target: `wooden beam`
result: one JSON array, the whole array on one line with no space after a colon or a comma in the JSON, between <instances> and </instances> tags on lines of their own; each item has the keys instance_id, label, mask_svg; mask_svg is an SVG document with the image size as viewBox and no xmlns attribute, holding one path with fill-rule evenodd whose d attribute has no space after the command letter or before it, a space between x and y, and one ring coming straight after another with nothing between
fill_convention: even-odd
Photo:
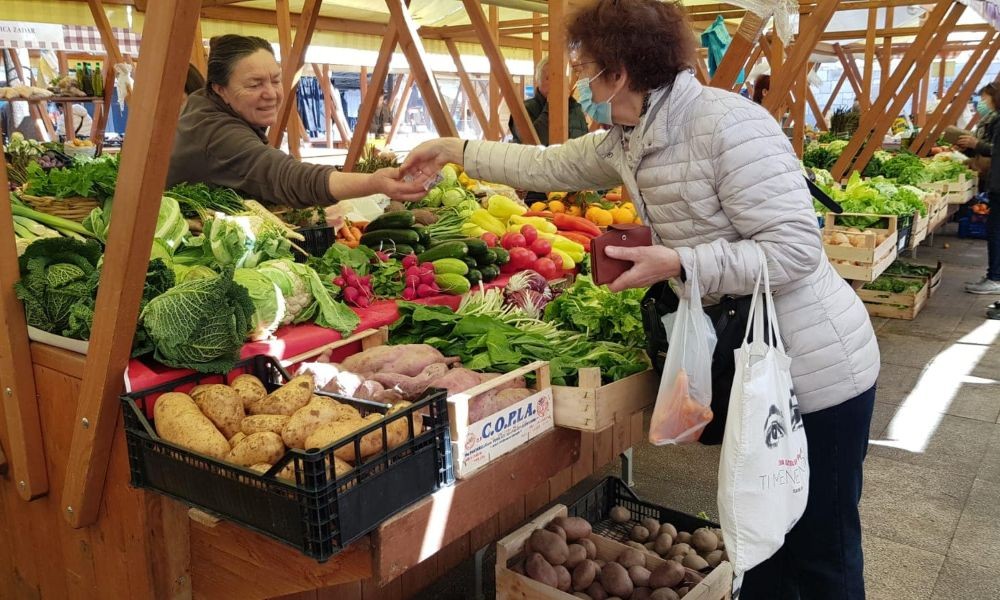
<instances>
[{"instance_id":1,"label":"wooden beam","mask_svg":"<svg viewBox=\"0 0 1000 600\"><path fill-rule=\"evenodd\" d=\"M880 93L888 81L891 68L892 54L892 36L887 33L883 38L883 48L881 56ZM884 26L885 32L891 32L893 28L894 10L885 9Z\"/></svg>"},{"instance_id":2,"label":"wooden beam","mask_svg":"<svg viewBox=\"0 0 1000 600\"><path fill-rule=\"evenodd\" d=\"M870 97L865 95L862 83L858 75L856 65L852 57L849 58L847 54L839 44L833 44L834 50L844 69L844 73L851 85L860 106L861 110L869 110L871 103Z\"/></svg>"},{"instance_id":3,"label":"wooden beam","mask_svg":"<svg viewBox=\"0 0 1000 600\"><path fill-rule=\"evenodd\" d=\"M829 131L829 127L824 113L820 107L814 94L807 82L806 85L806 98L809 106L816 120L817 129L821 131Z\"/></svg>"},{"instance_id":4,"label":"wooden beam","mask_svg":"<svg viewBox=\"0 0 1000 600\"><path fill-rule=\"evenodd\" d=\"M377 98L371 95L363 95L358 115L343 169L347 173L353 170L363 151L367 142L367 132L377 108ZM388 74L390 63L398 41L398 35L396 26L392 24L381 44L372 77L372 85L382 87ZM437 98L434 94L431 98Z\"/></svg>"},{"instance_id":5,"label":"wooden beam","mask_svg":"<svg viewBox=\"0 0 1000 600\"><path fill-rule=\"evenodd\" d=\"M323 68L314 63L312 67L323 97L324 107L324 125L326 146L329 150L333 148L333 100L330 94L327 93L327 89L323 82L325 78L324 69L328 66L323 64Z\"/></svg>"},{"instance_id":6,"label":"wooden beam","mask_svg":"<svg viewBox=\"0 0 1000 600\"><path fill-rule=\"evenodd\" d=\"M752 52L749 58L746 62L743 69L745 76L749 76L749 74L761 56L763 51L763 46L758 42L753 48ZM734 92L738 92L741 87L746 83L752 84L754 82L740 81L738 76L730 89Z\"/></svg>"},{"instance_id":7,"label":"wooden beam","mask_svg":"<svg viewBox=\"0 0 1000 600\"><path fill-rule=\"evenodd\" d=\"M275 0L275 12L282 63L292 60L291 51L292 43L291 20L289 5L289 0ZM290 117L291 125L287 129L287 138L289 155L301 160L299 129L298 124L299 119L296 101L292 106ZM295 87L290 86L284 90L286 94L296 95ZM283 87L286 82L282 81Z\"/></svg>"},{"instance_id":8,"label":"wooden beam","mask_svg":"<svg viewBox=\"0 0 1000 600\"><path fill-rule=\"evenodd\" d=\"M492 139L498 140L503 137L504 125L499 122L499 108L502 100L497 73L491 70L489 74L488 87L488 116L490 120L491 135ZM499 7L490 4L487 9L491 35L493 42L499 44ZM517 101L523 101L523 97Z\"/></svg>"},{"instance_id":9,"label":"wooden beam","mask_svg":"<svg viewBox=\"0 0 1000 600\"><path fill-rule=\"evenodd\" d=\"M562 25L567 18L568 0L548 0L550 22L558 25L550 29L548 42L549 50L548 70L549 74L549 89L548 104L549 118L548 143L552 145L565 143L569 138L569 123L568 104L570 96L567 75L567 40L566 29Z\"/></svg>"},{"instance_id":10,"label":"wooden beam","mask_svg":"<svg viewBox=\"0 0 1000 600\"><path fill-rule=\"evenodd\" d=\"M0 448L0 476L6 475L9 467L6 456L1 447Z\"/></svg>"},{"instance_id":11,"label":"wooden beam","mask_svg":"<svg viewBox=\"0 0 1000 600\"><path fill-rule=\"evenodd\" d=\"M943 98L945 89L946 63L946 56L942 55L940 58L938 70L938 85L937 94L939 99Z\"/></svg>"},{"instance_id":12,"label":"wooden beam","mask_svg":"<svg viewBox=\"0 0 1000 600\"><path fill-rule=\"evenodd\" d=\"M869 110L862 113L858 129L831 170L834 179L839 180L847 175L852 165L855 170L861 171L881 144L877 142L891 124L912 92L920 73L927 69L930 62L947 39L949 33L965 9L965 5L955 2L942 2L935 6L915 40L911 49L901 60L899 67L894 71L881 89L877 100ZM915 74L904 82L912 68ZM877 141L874 143L867 143L869 139Z\"/></svg>"},{"instance_id":13,"label":"wooden beam","mask_svg":"<svg viewBox=\"0 0 1000 600\"><path fill-rule=\"evenodd\" d=\"M847 79L847 71L845 70L840 77L835 85L827 102L823 109L823 113L824 115L831 110L832 107L835 102L840 90Z\"/></svg>"},{"instance_id":14,"label":"wooden beam","mask_svg":"<svg viewBox=\"0 0 1000 600\"><path fill-rule=\"evenodd\" d=\"M710 82L710 86L725 89L732 89L736 84L740 71L747 63L748 58L761 37L765 24L763 19L749 11L744 17L737 32Z\"/></svg>"},{"instance_id":15,"label":"wooden beam","mask_svg":"<svg viewBox=\"0 0 1000 600\"><path fill-rule=\"evenodd\" d=\"M399 37L399 47L409 62L411 75L416 81L425 105L440 137L458 137L454 121L442 102L442 95L432 72L428 65L426 54L408 7L404 0L386 0L390 13L390 19ZM380 90L384 82L380 82Z\"/></svg>"},{"instance_id":16,"label":"wooden beam","mask_svg":"<svg viewBox=\"0 0 1000 600\"><path fill-rule=\"evenodd\" d=\"M276 148L280 146L282 135L288 124L291 113L296 104L296 91L301 70L304 65L305 52L311 41L323 0L305 0L300 18L288 56L282 56L282 84L284 93L275 123L269 128L268 135L270 144Z\"/></svg>"},{"instance_id":17,"label":"wooden beam","mask_svg":"<svg viewBox=\"0 0 1000 600\"><path fill-rule=\"evenodd\" d=\"M201 24L199 19L195 33L195 36L191 54L190 62L198 71L204 77L207 73L207 58L204 45Z\"/></svg>"},{"instance_id":18,"label":"wooden beam","mask_svg":"<svg viewBox=\"0 0 1000 600\"><path fill-rule=\"evenodd\" d=\"M792 112L794 120L792 139L792 145L797 156L801 159L804 149L805 116L807 103L806 98L808 90L808 74L810 69L804 67L796 79L794 92L795 98Z\"/></svg>"},{"instance_id":19,"label":"wooden beam","mask_svg":"<svg viewBox=\"0 0 1000 600\"><path fill-rule=\"evenodd\" d=\"M97 133L98 138L95 142L98 153L102 152L107 121L111 111L111 104L115 91L115 74L114 65L125 62L119 48L110 23L104 10L102 0L88 0L88 4L102 39L102 42L111 64L106 64L104 84L103 106L94 123L93 131ZM129 101L131 93L131 86L126 91L125 103Z\"/></svg>"},{"instance_id":20,"label":"wooden beam","mask_svg":"<svg viewBox=\"0 0 1000 600\"><path fill-rule=\"evenodd\" d=\"M979 63L980 59L989 48L992 41L990 36L985 36L970 56L947 90L942 96L938 105L928 119L924 127L911 142L910 149L917 154L925 154L936 143L937 137L931 137L931 133L937 132L944 116L962 91L971 74ZM951 121L944 124L951 125Z\"/></svg>"},{"instance_id":21,"label":"wooden beam","mask_svg":"<svg viewBox=\"0 0 1000 600\"><path fill-rule=\"evenodd\" d=\"M367 66L363 65L360 67L359 78L359 89L360 95L362 100L367 98L369 86L369 77L368 70Z\"/></svg>"},{"instance_id":22,"label":"wooden beam","mask_svg":"<svg viewBox=\"0 0 1000 600\"><path fill-rule=\"evenodd\" d=\"M321 86L324 97L324 107L330 111L327 116L326 129L328 133L328 139L332 138L332 126L336 126L343 144L349 144L351 140L351 134L341 111L341 100L339 95L333 87L329 75L329 65L323 65L321 70L315 63L313 67Z\"/></svg>"},{"instance_id":23,"label":"wooden beam","mask_svg":"<svg viewBox=\"0 0 1000 600\"><path fill-rule=\"evenodd\" d=\"M767 96L763 101L763 106L770 111L773 116L779 116L785 98L792 88L796 78L805 70L808 60L816 46L823 31L827 26L837 9L838 0L823 0L817 4L815 10L802 19L796 39L789 51L787 60L781 68L772 67L771 86Z\"/></svg>"},{"instance_id":24,"label":"wooden beam","mask_svg":"<svg viewBox=\"0 0 1000 600\"><path fill-rule=\"evenodd\" d=\"M237 6L204 7L200 13L203 19L255 24L275 27L276 19L274 11L265 9ZM316 20L316 30L323 31L367 35L382 37L386 34L387 28L385 23L321 16ZM292 20L301 19L301 13L291 13Z\"/></svg>"},{"instance_id":25,"label":"wooden beam","mask_svg":"<svg viewBox=\"0 0 1000 600\"><path fill-rule=\"evenodd\" d=\"M975 61L975 66L967 78L960 82L957 77L952 87L957 92L948 102L942 101L939 107L942 113L933 125L928 124L921 133L928 133L916 152L921 155L927 155L947 126L956 123L963 110L967 110L967 105L973 94L978 88L1000 48L1000 36L995 37L987 36L991 40L988 48L980 60Z\"/></svg>"},{"instance_id":26,"label":"wooden beam","mask_svg":"<svg viewBox=\"0 0 1000 600\"><path fill-rule=\"evenodd\" d=\"M92 334L73 425L74 431L67 461L65 484L61 496L61 512L73 528L85 527L97 520L111 447L120 409L123 376L130 354L158 211L171 153L183 96L182 91L198 16L198 4L181 0L158 0L149 7L146 21L157 25L145 29L141 44L142 68L136 72L136 103L144 109L130 114L122 155L121 168L114 199L115 215L111 225L97 297Z\"/></svg>"},{"instance_id":27,"label":"wooden beam","mask_svg":"<svg viewBox=\"0 0 1000 600\"><path fill-rule=\"evenodd\" d=\"M386 147L390 144L396 133L400 124L405 116L407 108L412 92L415 83L412 77L408 76L402 89L402 93L398 108L394 112L390 131L386 139Z\"/></svg>"},{"instance_id":28,"label":"wooden beam","mask_svg":"<svg viewBox=\"0 0 1000 600\"><path fill-rule=\"evenodd\" d=\"M541 31L532 34L532 48L533 64L537 66L543 57L543 41ZM534 24L541 25L543 20L541 13L532 13L532 23ZM537 82L533 82L533 86L537 86Z\"/></svg>"},{"instance_id":29,"label":"wooden beam","mask_svg":"<svg viewBox=\"0 0 1000 600\"><path fill-rule=\"evenodd\" d=\"M875 44L875 33L878 27L877 20L878 12L877 8L871 7L868 13L868 24L864 55L862 87L862 92L869 102L871 98L872 86L874 70Z\"/></svg>"},{"instance_id":30,"label":"wooden beam","mask_svg":"<svg viewBox=\"0 0 1000 600\"><path fill-rule=\"evenodd\" d=\"M445 43L452 58L455 63L460 83L464 90L470 107L484 133L488 132L489 128L489 122L482 105L479 100L478 91L475 87L469 75L466 71L462 63L461 56L454 41L449 39Z\"/></svg>"},{"instance_id":31,"label":"wooden beam","mask_svg":"<svg viewBox=\"0 0 1000 600\"><path fill-rule=\"evenodd\" d=\"M482 40L483 48L490 62L492 72L496 72L501 91L505 97L521 139L525 143L535 145L539 144L539 139L522 100L517 97L517 93L504 58L496 44L490 35L489 27L478 0L462 0L473 24L477 28L477 33Z\"/></svg>"}]
</instances>

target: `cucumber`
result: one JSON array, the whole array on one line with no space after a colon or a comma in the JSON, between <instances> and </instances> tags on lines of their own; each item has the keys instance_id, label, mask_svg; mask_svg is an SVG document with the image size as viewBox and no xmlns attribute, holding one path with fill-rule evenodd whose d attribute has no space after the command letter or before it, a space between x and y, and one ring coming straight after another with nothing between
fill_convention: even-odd
<instances>
[{"instance_id":1,"label":"cucumber","mask_svg":"<svg viewBox=\"0 0 1000 600\"><path fill-rule=\"evenodd\" d=\"M469 248L469 254L473 256L478 257L485 255L489 248L489 246L483 240L471 238L463 240Z\"/></svg>"},{"instance_id":2,"label":"cucumber","mask_svg":"<svg viewBox=\"0 0 1000 600\"><path fill-rule=\"evenodd\" d=\"M369 223L366 228L366 232L389 229L408 229L414 226L415 221L415 217L411 211L404 210L384 214Z\"/></svg>"},{"instance_id":3,"label":"cucumber","mask_svg":"<svg viewBox=\"0 0 1000 600\"><path fill-rule=\"evenodd\" d=\"M492 249L488 249L486 253L480 256L476 256L478 264L481 266L491 265L497 263L497 256L496 252Z\"/></svg>"},{"instance_id":4,"label":"cucumber","mask_svg":"<svg viewBox=\"0 0 1000 600\"><path fill-rule=\"evenodd\" d=\"M412 230L417 232L419 237L419 243L424 246L428 246L431 241L430 235L426 227L418 225L412 227Z\"/></svg>"},{"instance_id":5,"label":"cucumber","mask_svg":"<svg viewBox=\"0 0 1000 600\"><path fill-rule=\"evenodd\" d=\"M446 274L451 273L459 275L465 275L470 272L470 270L466 263L461 259L449 258L445 258L432 262L435 274Z\"/></svg>"},{"instance_id":6,"label":"cucumber","mask_svg":"<svg viewBox=\"0 0 1000 600\"><path fill-rule=\"evenodd\" d=\"M473 269L466 274L466 278L472 286L478 285L483 279L483 275L479 270Z\"/></svg>"},{"instance_id":7,"label":"cucumber","mask_svg":"<svg viewBox=\"0 0 1000 600\"><path fill-rule=\"evenodd\" d=\"M411 229L382 229L374 231L366 231L361 238L360 243L370 247L390 247L394 244L403 244L412 246L419 243L419 234Z\"/></svg>"},{"instance_id":8,"label":"cucumber","mask_svg":"<svg viewBox=\"0 0 1000 600\"><path fill-rule=\"evenodd\" d=\"M431 262L444 258L464 258L468 253L468 247L463 241L450 241L436 246L433 246L418 256L420 263Z\"/></svg>"},{"instance_id":9,"label":"cucumber","mask_svg":"<svg viewBox=\"0 0 1000 600\"><path fill-rule=\"evenodd\" d=\"M424 245L418 243L418 244L414 245L413 248L413 252L417 254L418 255L422 253L427 249Z\"/></svg>"},{"instance_id":10,"label":"cucumber","mask_svg":"<svg viewBox=\"0 0 1000 600\"><path fill-rule=\"evenodd\" d=\"M405 256L415 252L414 248L408 245L401 244L397 244L394 248L390 247L389 252L391 256Z\"/></svg>"},{"instance_id":11,"label":"cucumber","mask_svg":"<svg viewBox=\"0 0 1000 600\"><path fill-rule=\"evenodd\" d=\"M459 295L468 293L471 288L469 281L464 276L450 273L448 274L435 275L435 282L441 290L447 293Z\"/></svg>"},{"instance_id":12,"label":"cucumber","mask_svg":"<svg viewBox=\"0 0 1000 600\"><path fill-rule=\"evenodd\" d=\"M466 264L469 269L477 269L479 266L476 260L470 256L463 257L461 260Z\"/></svg>"},{"instance_id":13,"label":"cucumber","mask_svg":"<svg viewBox=\"0 0 1000 600\"><path fill-rule=\"evenodd\" d=\"M488 265L479 270L484 282L488 283L496 279L500 274L499 268L494 265Z\"/></svg>"},{"instance_id":14,"label":"cucumber","mask_svg":"<svg viewBox=\"0 0 1000 600\"><path fill-rule=\"evenodd\" d=\"M491 248L495 254L497 258L496 263L498 265L506 265L509 261L509 252L504 249L499 247Z\"/></svg>"}]
</instances>

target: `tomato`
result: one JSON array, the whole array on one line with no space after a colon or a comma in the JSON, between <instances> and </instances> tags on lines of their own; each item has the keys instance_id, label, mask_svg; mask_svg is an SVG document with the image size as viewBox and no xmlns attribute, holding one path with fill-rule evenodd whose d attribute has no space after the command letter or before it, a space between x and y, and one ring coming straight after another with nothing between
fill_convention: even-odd
<instances>
[{"instance_id":1,"label":"tomato","mask_svg":"<svg viewBox=\"0 0 1000 600\"><path fill-rule=\"evenodd\" d=\"M524 237L526 245L529 247L538 239L537 231L534 226L528 224L524 224L520 230L520 234Z\"/></svg>"},{"instance_id":2,"label":"tomato","mask_svg":"<svg viewBox=\"0 0 1000 600\"><path fill-rule=\"evenodd\" d=\"M509 264L513 264L516 270L522 270L531 267L532 264L535 263L538 257L535 253L528 249L523 247L513 247L510 251L510 259Z\"/></svg>"},{"instance_id":3,"label":"tomato","mask_svg":"<svg viewBox=\"0 0 1000 600\"><path fill-rule=\"evenodd\" d=\"M564 271L564 266L563 259L561 255L552 253L546 257L553 262L558 271Z\"/></svg>"},{"instance_id":4,"label":"tomato","mask_svg":"<svg viewBox=\"0 0 1000 600\"><path fill-rule=\"evenodd\" d=\"M544 257L536 260L532 265L532 269L548 280L554 279L558 277L560 273L560 269L558 269L553 261L550 258Z\"/></svg>"},{"instance_id":5,"label":"tomato","mask_svg":"<svg viewBox=\"0 0 1000 600\"><path fill-rule=\"evenodd\" d=\"M499 238L496 234L491 232L487 232L481 236L481 240L485 242L487 246L491 248L496 247L499 242Z\"/></svg>"},{"instance_id":6,"label":"tomato","mask_svg":"<svg viewBox=\"0 0 1000 600\"><path fill-rule=\"evenodd\" d=\"M530 243L529 248L537 255L541 257L548 256L551 252L552 247L549 241L542 239L537 239L532 243Z\"/></svg>"},{"instance_id":7,"label":"tomato","mask_svg":"<svg viewBox=\"0 0 1000 600\"><path fill-rule=\"evenodd\" d=\"M524 248L527 244L524 236L519 233L507 232L501 239L501 244L504 249L510 250L514 248Z\"/></svg>"}]
</instances>

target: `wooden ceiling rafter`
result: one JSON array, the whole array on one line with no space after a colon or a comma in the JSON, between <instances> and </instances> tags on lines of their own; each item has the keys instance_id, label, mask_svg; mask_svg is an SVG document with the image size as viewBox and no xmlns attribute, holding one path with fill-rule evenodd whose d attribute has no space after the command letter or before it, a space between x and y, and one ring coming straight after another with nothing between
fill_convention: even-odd
<instances>
[{"instance_id":1,"label":"wooden ceiling rafter","mask_svg":"<svg viewBox=\"0 0 1000 600\"><path fill-rule=\"evenodd\" d=\"M322 4L322 0L305 0L288 57L282 56L281 73L281 82L284 92L275 123L269 128L268 135L269 143L275 147L280 147L282 136L289 122L293 107L297 102L295 94L298 84L298 80L305 62L305 53L312 39Z\"/></svg>"}]
</instances>

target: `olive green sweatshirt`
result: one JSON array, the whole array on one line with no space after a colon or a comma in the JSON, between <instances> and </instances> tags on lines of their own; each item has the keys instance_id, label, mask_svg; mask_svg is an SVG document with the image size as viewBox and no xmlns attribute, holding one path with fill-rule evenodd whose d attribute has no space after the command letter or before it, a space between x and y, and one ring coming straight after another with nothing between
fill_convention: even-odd
<instances>
[{"instance_id":1,"label":"olive green sweatshirt","mask_svg":"<svg viewBox=\"0 0 1000 600\"><path fill-rule=\"evenodd\" d=\"M245 197L279 205L299 208L334 203L335 199L329 193L328 180L333 167L302 162L267 144L266 130L250 125L214 94L209 94L203 89L189 96L180 116L167 178L167 187L183 182L207 184L232 188Z\"/></svg>"}]
</instances>

